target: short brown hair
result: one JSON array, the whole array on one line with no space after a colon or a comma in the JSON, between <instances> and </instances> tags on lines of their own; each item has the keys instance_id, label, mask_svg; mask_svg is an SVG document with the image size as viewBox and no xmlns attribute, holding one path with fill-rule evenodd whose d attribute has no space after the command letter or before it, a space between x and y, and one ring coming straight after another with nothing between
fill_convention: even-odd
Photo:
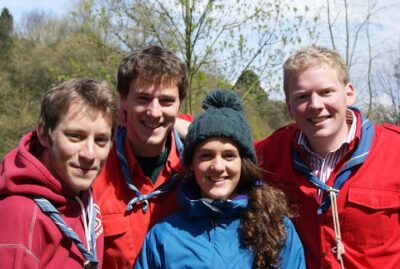
<instances>
[{"instance_id":1,"label":"short brown hair","mask_svg":"<svg viewBox=\"0 0 400 269\"><path fill-rule=\"evenodd\" d=\"M149 45L133 51L131 54L122 59L118 71L117 89L121 97L125 98L128 94L131 83L140 79L151 81L167 82L176 81L179 92L179 99L182 100L186 97L188 89L188 73L186 65L173 53L161 47L154 45Z\"/></svg>"},{"instance_id":2,"label":"short brown hair","mask_svg":"<svg viewBox=\"0 0 400 269\"><path fill-rule=\"evenodd\" d=\"M43 132L49 133L56 128L62 116L66 114L72 102L77 101L82 103L105 114L105 116L109 119L112 126L112 135L115 134L118 124L118 120L117 113L119 105L118 100L110 84L104 81L99 81L90 79L78 78L72 78L51 89L45 93L42 99L41 110L39 120L39 124L42 124L43 128Z\"/></svg>"},{"instance_id":3,"label":"short brown hair","mask_svg":"<svg viewBox=\"0 0 400 269\"><path fill-rule=\"evenodd\" d=\"M301 49L287 59L284 64L283 68L284 76L284 90L286 98L288 98L289 86L289 81L294 75L304 71L307 69L315 67L329 67L335 71L340 82L345 85L350 81L348 69L345 63L339 54L339 53L334 50L322 47L316 46L312 46Z\"/></svg>"}]
</instances>

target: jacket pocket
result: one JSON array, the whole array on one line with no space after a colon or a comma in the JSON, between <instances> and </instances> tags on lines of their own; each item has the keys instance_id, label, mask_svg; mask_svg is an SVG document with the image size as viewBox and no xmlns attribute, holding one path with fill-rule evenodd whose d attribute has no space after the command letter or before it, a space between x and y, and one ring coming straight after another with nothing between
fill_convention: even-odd
<instances>
[{"instance_id":1,"label":"jacket pocket","mask_svg":"<svg viewBox=\"0 0 400 269\"><path fill-rule=\"evenodd\" d=\"M399 222L400 200L400 190L395 190L361 187L354 187L349 187L343 224L344 226L344 240L349 244L353 245L355 249L359 248L369 248L383 245L390 240L394 239L393 237L398 235L400 227Z\"/></svg>"},{"instance_id":2,"label":"jacket pocket","mask_svg":"<svg viewBox=\"0 0 400 269\"><path fill-rule=\"evenodd\" d=\"M126 233L127 231L128 226L128 222L127 217L126 217L122 214L114 214L112 215L108 215L102 216L102 220L104 229L104 236L106 237L122 235Z\"/></svg>"}]
</instances>

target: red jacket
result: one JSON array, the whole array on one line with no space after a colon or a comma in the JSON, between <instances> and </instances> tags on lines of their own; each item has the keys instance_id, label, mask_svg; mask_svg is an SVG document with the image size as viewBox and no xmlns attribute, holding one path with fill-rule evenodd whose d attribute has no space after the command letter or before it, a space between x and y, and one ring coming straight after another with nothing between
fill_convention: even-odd
<instances>
[{"instance_id":1,"label":"red jacket","mask_svg":"<svg viewBox=\"0 0 400 269\"><path fill-rule=\"evenodd\" d=\"M135 197L135 193L129 188L124 178L120 163L116 154L115 144L107 160L105 167L94 183L94 190L100 205L103 221L105 241L104 268L110 269L117 268L131 269L141 249L146 235L152 226L162 219L181 208L177 200L176 185L172 190L157 197L148 200L150 205L145 213L142 209L142 204L138 204L134 206L132 211L126 212L128 202ZM130 168L133 183L142 194L147 194L155 190L161 185L170 179L172 175L178 172L180 168L179 157L179 153L177 149L174 136L171 131L171 149L168 156L166 164L162 170L154 185L149 178L145 176L141 168L137 162L133 153L130 149L128 138L125 139L125 148L127 160ZM191 120L191 117L187 117L186 120Z\"/></svg>"},{"instance_id":2,"label":"red jacket","mask_svg":"<svg viewBox=\"0 0 400 269\"><path fill-rule=\"evenodd\" d=\"M341 234L345 249L344 260L344 267L348 269L371 268L399 269L400 261L400 178L399 174L400 154L400 127L391 125L373 125L375 129L367 158L362 164L353 168L351 176L341 188L337 198ZM317 215L317 188L300 172L296 170L292 164L294 142L299 132L297 125L291 124L278 130L269 137L255 143L256 150L260 164L267 172L265 177L266 181L283 190L286 194L290 204L294 206L300 216L293 221L304 246L308 269L335 268L341 268L332 249L336 245L331 212L331 208L321 215ZM340 170L349 158L348 153L334 170L327 184L331 187ZM358 126L356 138L350 146L350 152L360 146L361 126ZM356 113L359 124L361 121L360 115Z\"/></svg>"},{"instance_id":3,"label":"red jacket","mask_svg":"<svg viewBox=\"0 0 400 269\"><path fill-rule=\"evenodd\" d=\"M83 267L84 259L80 251L70 238L67 238L47 215L43 213L37 205L29 196L38 195L50 201L60 213L65 222L74 230L86 247L85 233L81 208L75 197L70 196L63 191L61 184L34 155L35 149L39 147L36 132L31 132L23 137L18 147L5 156L0 168L0 268L55 268L78 269ZM96 247L99 264L98 268L102 268L103 239L100 215L96 219ZM86 192L81 200L86 201L90 192Z\"/></svg>"}]
</instances>

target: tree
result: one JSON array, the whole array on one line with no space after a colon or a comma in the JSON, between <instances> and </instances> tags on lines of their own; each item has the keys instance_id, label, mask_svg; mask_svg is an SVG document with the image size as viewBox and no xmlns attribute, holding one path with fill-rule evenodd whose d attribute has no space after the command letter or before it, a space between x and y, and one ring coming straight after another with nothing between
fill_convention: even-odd
<instances>
[{"instance_id":1,"label":"tree","mask_svg":"<svg viewBox=\"0 0 400 269\"><path fill-rule=\"evenodd\" d=\"M20 137L25 133L34 128L38 117L41 98L44 92L63 81L73 77L86 77L114 82L117 66L122 56L120 48L112 47L104 43L100 32L93 32L89 35L85 25L71 19L61 18L54 18L41 11L34 11L24 16L22 27L13 38L13 45L10 51L10 59L7 63L8 70L0 70L0 138L2 142L0 146L0 157L12 148L16 146Z\"/></svg>"},{"instance_id":2,"label":"tree","mask_svg":"<svg viewBox=\"0 0 400 269\"><path fill-rule=\"evenodd\" d=\"M303 15L307 11L306 7L303 11L291 6L287 0L260 0L254 1L240 0L234 1L198 0L85 0L93 12L104 10L109 11L115 25L114 32L123 46L129 49L148 43L156 43L168 48L175 52L185 61L189 71L189 78L190 90L185 106L185 111L191 113L195 110L193 106L198 103L197 96L208 90L203 88L201 82L196 82L198 72L206 72L215 77L221 77L235 85L238 78L244 69L255 71L263 77L268 77L268 89L275 87L280 78L275 75L280 68L287 51L283 48L289 44L295 45L301 42L298 32L302 27L307 28L309 33L313 33L312 27Z\"/></svg>"},{"instance_id":3,"label":"tree","mask_svg":"<svg viewBox=\"0 0 400 269\"><path fill-rule=\"evenodd\" d=\"M0 52L1 50L0 57L0 64L2 65L8 61L10 57L9 56L10 51L12 46L13 22L13 18L8 9L7 8L3 8L3 9L0 16Z\"/></svg>"},{"instance_id":4,"label":"tree","mask_svg":"<svg viewBox=\"0 0 400 269\"><path fill-rule=\"evenodd\" d=\"M264 89L262 88L259 76L251 70L244 70L240 76L233 90L237 92L244 102L246 115L247 117L255 139L259 139L266 136L276 129L286 124L291 121L287 111L285 102L277 100L270 100L268 95Z\"/></svg>"},{"instance_id":5,"label":"tree","mask_svg":"<svg viewBox=\"0 0 400 269\"><path fill-rule=\"evenodd\" d=\"M239 77L236 83L232 88L234 89L238 89L243 91L241 95L241 96L243 100L247 100L247 96L251 95L253 97L257 98L260 94L262 95L266 94L263 88L261 87L261 83L258 75L254 72L251 70L244 70L240 76Z\"/></svg>"},{"instance_id":6,"label":"tree","mask_svg":"<svg viewBox=\"0 0 400 269\"><path fill-rule=\"evenodd\" d=\"M400 56L395 57L395 53L392 53L392 59L396 60L389 61L386 65L381 67L380 71L377 73L376 80L381 89L381 94L377 96L377 103L376 110L373 110L372 116L374 116L376 121L385 122L390 122L396 125L400 125Z\"/></svg>"},{"instance_id":7,"label":"tree","mask_svg":"<svg viewBox=\"0 0 400 269\"><path fill-rule=\"evenodd\" d=\"M359 100L362 100L367 107L366 111L367 117L371 114L373 105L375 91L373 78L374 69L378 63L376 62L380 53L376 50L382 44L374 44L370 32L378 30L378 15L384 11L385 7L381 5L379 0L363 1L351 1L346 0L338 1L326 0L326 20L330 43L332 48L342 53L345 61L350 71L357 68L359 72L363 72L360 81L365 81L365 84L360 89L367 88L367 93L361 92ZM367 99L361 97L367 95ZM364 65L364 69L359 67Z\"/></svg>"}]
</instances>

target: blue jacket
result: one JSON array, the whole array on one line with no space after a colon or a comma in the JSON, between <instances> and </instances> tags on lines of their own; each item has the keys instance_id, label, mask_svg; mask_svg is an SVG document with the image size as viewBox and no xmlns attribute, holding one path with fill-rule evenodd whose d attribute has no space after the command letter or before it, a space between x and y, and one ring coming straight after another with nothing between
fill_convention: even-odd
<instances>
[{"instance_id":1,"label":"blue jacket","mask_svg":"<svg viewBox=\"0 0 400 269\"><path fill-rule=\"evenodd\" d=\"M223 268L236 268L241 269L252 268L253 253L248 249L242 246L239 241L240 214L247 205L248 198L244 195L238 195L233 200L223 201L214 201L207 199L192 199L188 197L201 197L196 183L186 181L179 187L179 200L186 210L171 215L154 226L147 235L141 252L135 265L135 269L149 268L153 269L160 268L194 268L198 269ZM291 221L285 217L284 222L287 234L287 241L280 254L281 258L281 268L286 269L306 268L302 245Z\"/></svg>"}]
</instances>

